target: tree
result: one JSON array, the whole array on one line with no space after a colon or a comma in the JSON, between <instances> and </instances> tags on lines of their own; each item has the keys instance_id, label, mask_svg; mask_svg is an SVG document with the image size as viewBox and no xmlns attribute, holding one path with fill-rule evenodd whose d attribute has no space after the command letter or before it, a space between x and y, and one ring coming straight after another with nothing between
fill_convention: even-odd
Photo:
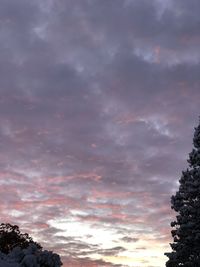
<instances>
[{"instance_id":1,"label":"tree","mask_svg":"<svg viewBox=\"0 0 200 267\"><path fill-rule=\"evenodd\" d=\"M173 243L170 244L172 252L164 254L170 259L166 263L166 267L199 267L200 265L200 122L198 126L199 127L195 128L193 143L194 147L188 158L189 167L186 170L182 172L182 175L179 181L179 189L176 194L171 197L171 207L174 211L178 213L176 220L171 222L171 226L173 229L171 232L173 239Z\"/></svg>"},{"instance_id":2,"label":"tree","mask_svg":"<svg viewBox=\"0 0 200 267\"><path fill-rule=\"evenodd\" d=\"M19 267L61 267L62 263L59 255L51 251L45 250L43 251L40 244L33 241L33 240L27 233L23 234L20 231L18 226L7 223L6 224L2 223L0 226L0 267L14 267L12 266Z\"/></svg>"},{"instance_id":3,"label":"tree","mask_svg":"<svg viewBox=\"0 0 200 267\"><path fill-rule=\"evenodd\" d=\"M18 226L16 225L12 225L8 223L3 223L1 224L0 225L0 251L6 254L8 254L13 248L17 246L23 249L23 248L27 248L30 244L35 244L38 249L42 249L41 245L33 241L33 240L27 233L23 234L20 231Z\"/></svg>"}]
</instances>

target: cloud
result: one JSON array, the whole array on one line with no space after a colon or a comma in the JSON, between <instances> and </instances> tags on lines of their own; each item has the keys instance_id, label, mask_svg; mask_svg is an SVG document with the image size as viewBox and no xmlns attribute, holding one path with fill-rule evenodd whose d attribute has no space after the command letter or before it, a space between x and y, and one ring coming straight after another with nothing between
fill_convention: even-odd
<instances>
[{"instance_id":1,"label":"cloud","mask_svg":"<svg viewBox=\"0 0 200 267\"><path fill-rule=\"evenodd\" d=\"M121 240L128 243L136 242L140 239L131 237L125 236L122 238L121 239Z\"/></svg>"},{"instance_id":2,"label":"cloud","mask_svg":"<svg viewBox=\"0 0 200 267\"><path fill-rule=\"evenodd\" d=\"M15 2L2 0L0 14L0 62L0 174L1 210L2 220L17 223L45 244L50 239L51 245L60 250L72 266L110 266L123 266L127 260L117 257L118 253L125 255L137 247L150 249L146 241L153 247L166 246L170 238L169 222L173 216L170 212L170 196L177 188L177 182L181 172L187 166L186 159L191 149L193 128L197 122L199 106L199 0L159 1L138 0L114 1L101 0L53 1L36 1L32 3L25 0ZM147 255L148 265L161 266L160 262L155 262ZM109 255L114 263L105 263L104 258ZM91 254L96 251L101 259L93 259ZM96 233L107 234L107 242ZM116 258L120 265L114 264ZM64 243L67 250L62 250ZM81 256L86 258L73 258Z\"/></svg>"}]
</instances>

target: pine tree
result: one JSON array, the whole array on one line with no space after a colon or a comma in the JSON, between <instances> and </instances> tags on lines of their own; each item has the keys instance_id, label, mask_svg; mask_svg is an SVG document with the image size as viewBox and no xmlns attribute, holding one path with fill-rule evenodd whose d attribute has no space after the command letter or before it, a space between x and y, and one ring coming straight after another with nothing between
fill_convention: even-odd
<instances>
[{"instance_id":1,"label":"pine tree","mask_svg":"<svg viewBox=\"0 0 200 267\"><path fill-rule=\"evenodd\" d=\"M170 244L172 252L164 254L170 259L166 263L166 267L176 267L180 266L185 267L200 267L200 122L199 126L195 129L193 141L194 148L190 154L188 160L189 166L186 170L182 172L182 175L179 181L179 189L176 194L171 197L171 207L174 211L178 213L175 221L171 222L171 226L173 229L171 232L173 239L173 243Z\"/></svg>"}]
</instances>

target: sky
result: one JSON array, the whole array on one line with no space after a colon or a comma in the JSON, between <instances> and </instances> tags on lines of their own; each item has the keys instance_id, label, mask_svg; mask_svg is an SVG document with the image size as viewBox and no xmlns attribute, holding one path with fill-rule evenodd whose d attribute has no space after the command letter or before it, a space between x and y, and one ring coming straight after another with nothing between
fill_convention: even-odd
<instances>
[{"instance_id":1,"label":"sky","mask_svg":"<svg viewBox=\"0 0 200 267\"><path fill-rule=\"evenodd\" d=\"M50 249L60 254L65 267L163 267L168 258L163 253L171 251L169 244L172 240L170 233L170 223L176 217L170 208L170 196L176 192L182 170L187 168L188 153L192 150L192 139L194 128L199 122L200 75L200 0L24 0L0 0L0 213L1 221L17 224L21 230L27 232L46 249Z\"/></svg>"}]
</instances>

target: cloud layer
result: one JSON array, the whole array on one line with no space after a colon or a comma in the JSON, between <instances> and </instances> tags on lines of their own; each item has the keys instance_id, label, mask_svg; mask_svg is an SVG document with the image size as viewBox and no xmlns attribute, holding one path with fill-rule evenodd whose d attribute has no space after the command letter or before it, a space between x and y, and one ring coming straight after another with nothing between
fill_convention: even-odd
<instances>
[{"instance_id":1,"label":"cloud layer","mask_svg":"<svg viewBox=\"0 0 200 267\"><path fill-rule=\"evenodd\" d=\"M170 195L176 191L181 170L187 167L186 158L192 147L193 127L197 124L199 115L200 61L199 55L200 33L200 2L196 0L178 0L174 1L148 0L68 0L64 1L44 0L37 1L20 0L16 1L0 0L0 148L0 177L1 215L2 221L13 222L30 233L44 246L61 254L66 266L163 266L166 260L163 253L169 250L170 232L169 224L174 215L170 210Z\"/></svg>"}]
</instances>

